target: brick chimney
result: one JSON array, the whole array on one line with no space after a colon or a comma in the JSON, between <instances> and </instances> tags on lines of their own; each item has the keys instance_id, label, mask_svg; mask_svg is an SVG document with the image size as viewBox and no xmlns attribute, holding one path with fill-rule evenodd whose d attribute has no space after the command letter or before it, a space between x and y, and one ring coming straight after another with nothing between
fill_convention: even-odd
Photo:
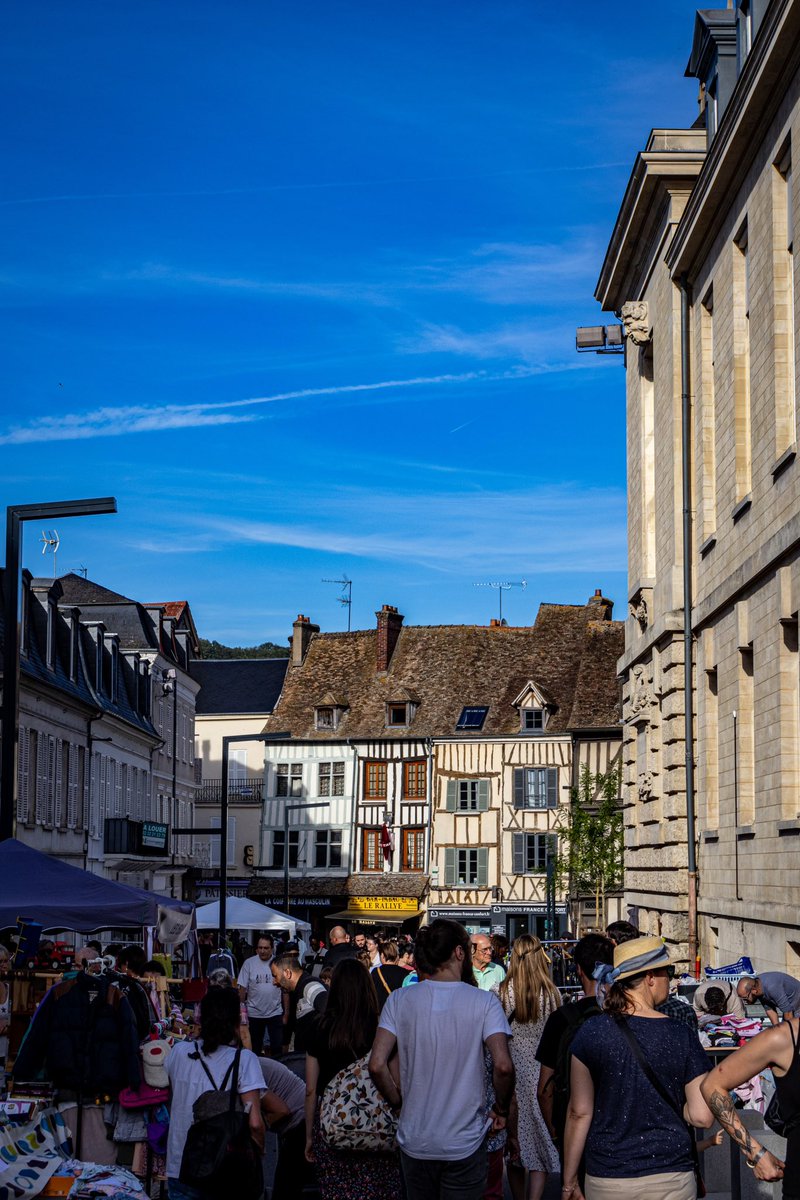
<instances>
[{"instance_id":1,"label":"brick chimney","mask_svg":"<svg viewBox=\"0 0 800 1200\"><path fill-rule=\"evenodd\" d=\"M320 630L319 626L311 623L309 618L300 613L293 625L293 633L291 641L291 660L292 666L299 666L303 663L312 636Z\"/></svg>"},{"instance_id":2,"label":"brick chimney","mask_svg":"<svg viewBox=\"0 0 800 1200\"><path fill-rule=\"evenodd\" d=\"M377 653L376 670L380 672L387 671L401 630L404 618L395 606L383 605L382 609L376 613L377 623Z\"/></svg>"},{"instance_id":3,"label":"brick chimney","mask_svg":"<svg viewBox=\"0 0 800 1200\"><path fill-rule=\"evenodd\" d=\"M602 590L598 588L588 602L588 607L592 608L597 610L596 614L592 614L594 620L612 620L613 601L606 598L602 595Z\"/></svg>"}]
</instances>

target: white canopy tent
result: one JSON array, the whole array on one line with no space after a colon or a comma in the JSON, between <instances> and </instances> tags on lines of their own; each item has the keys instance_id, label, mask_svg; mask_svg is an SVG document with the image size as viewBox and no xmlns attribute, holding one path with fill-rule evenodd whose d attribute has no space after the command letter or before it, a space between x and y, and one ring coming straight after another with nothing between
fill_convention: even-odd
<instances>
[{"instance_id":1,"label":"white canopy tent","mask_svg":"<svg viewBox=\"0 0 800 1200\"><path fill-rule=\"evenodd\" d=\"M226 924L228 929L249 930L260 930L266 932L288 931L290 939L295 940L299 933L304 937L310 934L311 930L310 924L296 917L292 917L266 906L244 898L228 896L226 900ZM219 902L215 901L196 908L198 930L219 929Z\"/></svg>"}]
</instances>

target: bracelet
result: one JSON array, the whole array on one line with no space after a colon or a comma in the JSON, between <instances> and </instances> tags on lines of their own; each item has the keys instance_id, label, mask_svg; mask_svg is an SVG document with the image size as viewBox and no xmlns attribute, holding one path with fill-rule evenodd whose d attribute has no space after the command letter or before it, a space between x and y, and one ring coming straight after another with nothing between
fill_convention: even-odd
<instances>
[{"instance_id":1,"label":"bracelet","mask_svg":"<svg viewBox=\"0 0 800 1200\"><path fill-rule=\"evenodd\" d=\"M767 1149L763 1146L758 1153L751 1159L745 1158L746 1165L751 1169L754 1169L763 1156L767 1153Z\"/></svg>"}]
</instances>

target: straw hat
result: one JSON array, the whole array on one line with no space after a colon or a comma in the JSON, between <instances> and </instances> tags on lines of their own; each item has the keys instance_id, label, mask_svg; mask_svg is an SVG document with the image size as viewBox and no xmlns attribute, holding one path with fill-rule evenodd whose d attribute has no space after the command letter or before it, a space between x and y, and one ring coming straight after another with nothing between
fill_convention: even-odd
<instances>
[{"instance_id":1,"label":"straw hat","mask_svg":"<svg viewBox=\"0 0 800 1200\"><path fill-rule=\"evenodd\" d=\"M663 968L671 965L669 953L662 940L657 937L640 937L623 943L614 948L614 968L611 978L611 982L618 982L646 972Z\"/></svg>"}]
</instances>

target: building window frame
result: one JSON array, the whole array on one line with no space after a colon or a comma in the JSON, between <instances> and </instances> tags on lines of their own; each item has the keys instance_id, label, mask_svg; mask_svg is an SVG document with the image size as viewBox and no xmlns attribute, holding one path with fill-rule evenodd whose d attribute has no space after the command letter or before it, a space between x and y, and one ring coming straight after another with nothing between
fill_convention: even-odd
<instances>
[{"instance_id":1,"label":"building window frame","mask_svg":"<svg viewBox=\"0 0 800 1200\"><path fill-rule=\"evenodd\" d=\"M314 869L341 869L343 854L343 834L340 828L315 829L314 852Z\"/></svg>"},{"instance_id":2,"label":"building window frame","mask_svg":"<svg viewBox=\"0 0 800 1200\"><path fill-rule=\"evenodd\" d=\"M283 869L285 864L285 830L274 830L272 836L272 859L271 868L276 869ZM289 848L289 869L296 869L299 863L300 831L296 829L290 829L288 838Z\"/></svg>"},{"instance_id":3,"label":"building window frame","mask_svg":"<svg viewBox=\"0 0 800 1200\"><path fill-rule=\"evenodd\" d=\"M539 733L545 730L547 722L547 714L545 708L538 706L526 706L521 709L520 720L521 718L521 732L528 733Z\"/></svg>"},{"instance_id":4,"label":"building window frame","mask_svg":"<svg viewBox=\"0 0 800 1200\"><path fill-rule=\"evenodd\" d=\"M550 766L529 767L514 768L513 789L515 809L538 811L558 808L558 768Z\"/></svg>"},{"instance_id":5,"label":"building window frame","mask_svg":"<svg viewBox=\"0 0 800 1200\"><path fill-rule=\"evenodd\" d=\"M364 767L364 800L386 800L388 792L388 764L386 760L378 759L365 760Z\"/></svg>"},{"instance_id":6,"label":"building window frame","mask_svg":"<svg viewBox=\"0 0 800 1200\"><path fill-rule=\"evenodd\" d=\"M479 888L488 886L488 846L455 846L445 848L445 886L455 888Z\"/></svg>"},{"instance_id":7,"label":"building window frame","mask_svg":"<svg viewBox=\"0 0 800 1200\"><path fill-rule=\"evenodd\" d=\"M423 826L403 827L402 834L401 870L405 872L424 872L425 846L425 830Z\"/></svg>"},{"instance_id":8,"label":"building window frame","mask_svg":"<svg viewBox=\"0 0 800 1200\"><path fill-rule=\"evenodd\" d=\"M286 798L298 798L303 796L303 768L301 763L278 763L275 770L276 778L276 796Z\"/></svg>"},{"instance_id":9,"label":"building window frame","mask_svg":"<svg viewBox=\"0 0 800 1200\"><path fill-rule=\"evenodd\" d=\"M546 874L548 859L556 861L558 853L558 838L556 834L545 832L524 832L514 832L512 849L513 861L513 874L520 875Z\"/></svg>"},{"instance_id":10,"label":"building window frame","mask_svg":"<svg viewBox=\"0 0 800 1200\"><path fill-rule=\"evenodd\" d=\"M424 801L427 797L427 761L423 759L407 760L403 765L403 783L402 800L407 801Z\"/></svg>"},{"instance_id":11,"label":"building window frame","mask_svg":"<svg viewBox=\"0 0 800 1200\"><path fill-rule=\"evenodd\" d=\"M334 760L318 763L318 795L325 796L339 797L345 795L345 760Z\"/></svg>"},{"instance_id":12,"label":"building window frame","mask_svg":"<svg viewBox=\"0 0 800 1200\"><path fill-rule=\"evenodd\" d=\"M383 858L381 846L381 827L363 827L361 833L361 870L366 873L373 873L382 871L383 865Z\"/></svg>"}]
</instances>

